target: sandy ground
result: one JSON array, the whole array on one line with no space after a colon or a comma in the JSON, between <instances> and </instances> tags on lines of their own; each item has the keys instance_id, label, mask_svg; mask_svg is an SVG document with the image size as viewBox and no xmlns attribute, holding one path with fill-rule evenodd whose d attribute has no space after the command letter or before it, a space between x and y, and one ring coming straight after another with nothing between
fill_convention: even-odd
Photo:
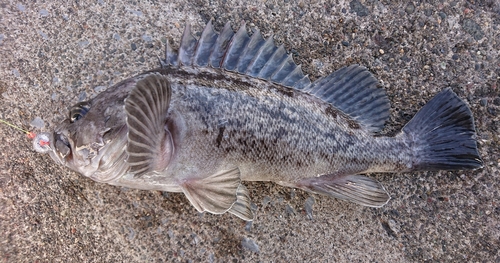
<instances>
[{"instance_id":1,"label":"sandy ground","mask_svg":"<svg viewBox=\"0 0 500 263\"><path fill-rule=\"evenodd\" d=\"M394 4L389 1L343 1L325 3L317 1L264 1L216 0L208 2L160 1L21 1L6 0L0 3L0 118L37 132L50 130L67 115L68 107L80 100L92 98L105 88L130 76L158 66L157 56L163 56L165 40L177 46L185 23L190 23L198 33L211 18L218 31L229 20L235 28L243 21L260 29L266 37L273 34L276 42L284 44L307 74L315 79L343 66L358 63L369 68L386 88L392 105L391 116L385 132L396 133L434 94L449 86L469 104L476 118L479 149L485 165L477 171L434 172L372 175L382 182L393 198L381 209L368 208L267 183L246 183L257 209L255 221L250 225L231 215L198 214L183 195L126 189L97 183L57 165L46 155L38 154L32 150L31 141L21 133L3 124L0 128L0 261L5 262L173 262L425 262L500 262L500 163L499 135L500 123L500 3L494 0L456 1L442 0L435 3ZM314 200L312 220L305 212L306 200Z\"/></svg>"}]
</instances>

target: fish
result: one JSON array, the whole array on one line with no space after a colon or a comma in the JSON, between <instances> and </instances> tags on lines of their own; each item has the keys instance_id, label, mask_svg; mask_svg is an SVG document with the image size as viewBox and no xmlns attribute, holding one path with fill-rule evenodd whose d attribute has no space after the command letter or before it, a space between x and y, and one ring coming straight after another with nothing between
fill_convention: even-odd
<instances>
[{"instance_id":1,"label":"fish","mask_svg":"<svg viewBox=\"0 0 500 263\"><path fill-rule=\"evenodd\" d=\"M165 55L159 67L124 80L107 89L88 101L80 102L70 108L68 117L51 132L41 133L34 141L35 150L49 154L54 161L98 182L129 188L183 193L198 212L217 214L231 213L249 222L255 218L251 200L245 181L266 181L348 201L369 207L383 207L391 198L381 183L365 174L477 169L483 166L477 147L474 120L468 105L448 87L433 97L394 137L380 134L390 115L389 99L376 78L367 68L357 64L346 66L314 81L304 74L283 45L277 46L272 37L265 39L257 28L250 35L244 22L235 32L228 22L219 34L209 21L198 39L194 37L188 24L185 28L178 51L174 50L167 41Z\"/></svg>"}]
</instances>

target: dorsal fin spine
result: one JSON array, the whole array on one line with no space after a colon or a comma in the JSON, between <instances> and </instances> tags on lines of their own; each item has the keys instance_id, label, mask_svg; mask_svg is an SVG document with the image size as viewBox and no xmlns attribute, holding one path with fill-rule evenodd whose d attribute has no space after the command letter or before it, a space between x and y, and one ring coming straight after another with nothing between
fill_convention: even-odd
<instances>
[{"instance_id":1,"label":"dorsal fin spine","mask_svg":"<svg viewBox=\"0 0 500 263\"><path fill-rule=\"evenodd\" d=\"M246 23L244 22L235 34L231 39L229 46L225 54L224 54L222 66L224 68L231 71L237 67L239 59L241 56L241 52L245 50L250 39L246 31Z\"/></svg>"},{"instance_id":2,"label":"dorsal fin spine","mask_svg":"<svg viewBox=\"0 0 500 263\"><path fill-rule=\"evenodd\" d=\"M278 69L269 79L278 83L281 83L284 78L288 75L291 70L295 69L295 64L293 61L292 55L290 54L288 54L287 58L282 62ZM289 66L293 64L293 69L290 70L286 68L289 67L291 67Z\"/></svg>"},{"instance_id":3,"label":"dorsal fin spine","mask_svg":"<svg viewBox=\"0 0 500 263\"><path fill-rule=\"evenodd\" d=\"M275 72L276 68L281 64L284 59L286 59L286 52L283 45L280 45L273 53L261 70L259 74L259 77L265 79L270 79L271 75Z\"/></svg>"},{"instance_id":4,"label":"dorsal fin spine","mask_svg":"<svg viewBox=\"0 0 500 263\"><path fill-rule=\"evenodd\" d=\"M283 82L281 83L286 86L290 86L292 85L302 78L303 76L301 68L301 65L299 65L285 77Z\"/></svg>"},{"instance_id":5,"label":"dorsal fin spine","mask_svg":"<svg viewBox=\"0 0 500 263\"><path fill-rule=\"evenodd\" d=\"M222 32L221 32L217 38L213 51L210 56L209 63L212 67L216 68L220 68L221 66L222 58L226 52L227 50L228 45L231 39L234 35L234 32L231 27L230 22L227 22L224 27Z\"/></svg>"},{"instance_id":6,"label":"dorsal fin spine","mask_svg":"<svg viewBox=\"0 0 500 263\"><path fill-rule=\"evenodd\" d=\"M247 70L251 61L254 57L253 52L260 47L263 43L263 39L261 35L259 30L257 29L250 38L250 39L238 62L237 71L241 73L245 73Z\"/></svg>"},{"instance_id":7,"label":"dorsal fin spine","mask_svg":"<svg viewBox=\"0 0 500 263\"><path fill-rule=\"evenodd\" d=\"M265 64L267 62L274 51L275 47L273 38L272 34L260 47L254 56L245 73L249 75L254 77L258 76Z\"/></svg>"},{"instance_id":8,"label":"dorsal fin spine","mask_svg":"<svg viewBox=\"0 0 500 263\"><path fill-rule=\"evenodd\" d=\"M196 48L194 61L193 65L203 66L207 66L211 55L213 52L218 35L213 29L213 26L210 20L205 27L199 40Z\"/></svg>"}]
</instances>

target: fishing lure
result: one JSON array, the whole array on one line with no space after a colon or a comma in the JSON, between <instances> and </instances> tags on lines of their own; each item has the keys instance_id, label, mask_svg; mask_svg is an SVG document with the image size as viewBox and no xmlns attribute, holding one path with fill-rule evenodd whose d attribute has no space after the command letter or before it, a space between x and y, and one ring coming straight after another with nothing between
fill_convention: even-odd
<instances>
[{"instance_id":1,"label":"fishing lure","mask_svg":"<svg viewBox=\"0 0 500 263\"><path fill-rule=\"evenodd\" d=\"M7 120L0 119L0 122L5 124L15 129L25 133L26 134L28 138L33 140L33 146L36 152L44 153L50 150L50 142L49 135L48 133L44 133L36 134L35 132L31 132L21 128L11 123L6 121Z\"/></svg>"}]
</instances>

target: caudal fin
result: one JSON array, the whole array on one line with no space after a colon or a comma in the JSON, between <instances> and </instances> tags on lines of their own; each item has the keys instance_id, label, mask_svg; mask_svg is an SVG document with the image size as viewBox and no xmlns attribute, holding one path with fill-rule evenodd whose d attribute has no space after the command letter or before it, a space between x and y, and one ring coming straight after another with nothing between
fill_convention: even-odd
<instances>
[{"instance_id":1,"label":"caudal fin","mask_svg":"<svg viewBox=\"0 0 500 263\"><path fill-rule=\"evenodd\" d=\"M476 136L473 117L471 112L463 100L462 101L449 87L438 94L421 109L414 117L403 129L403 131L412 143L412 148L414 153L413 170L451 170L474 169L482 167L482 161L477 150L476 141Z\"/></svg>"}]
</instances>

